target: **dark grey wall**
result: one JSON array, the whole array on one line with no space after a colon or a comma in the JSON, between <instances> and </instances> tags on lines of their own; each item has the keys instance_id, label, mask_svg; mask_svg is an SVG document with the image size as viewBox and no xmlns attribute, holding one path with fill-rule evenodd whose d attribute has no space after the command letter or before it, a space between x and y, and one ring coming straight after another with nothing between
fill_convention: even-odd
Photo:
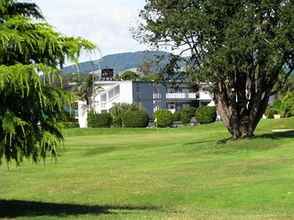
<instances>
[{"instance_id":1,"label":"dark grey wall","mask_svg":"<svg viewBox=\"0 0 294 220\"><path fill-rule=\"evenodd\" d=\"M162 85L158 85L151 82L133 82L133 86L134 102L138 104L142 105L147 112L150 117L153 118L154 116L154 107L159 104L160 108L166 108L166 88ZM160 98L155 101L154 99L153 101L153 95L154 93L158 93L160 94Z\"/></svg>"}]
</instances>

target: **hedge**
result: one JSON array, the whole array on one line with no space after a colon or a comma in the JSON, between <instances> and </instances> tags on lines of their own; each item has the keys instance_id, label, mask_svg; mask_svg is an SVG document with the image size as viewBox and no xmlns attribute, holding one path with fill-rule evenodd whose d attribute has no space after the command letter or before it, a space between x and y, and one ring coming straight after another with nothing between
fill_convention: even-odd
<instances>
[{"instance_id":1,"label":"hedge","mask_svg":"<svg viewBox=\"0 0 294 220\"><path fill-rule=\"evenodd\" d=\"M167 127L171 127L173 123L174 119L173 115L170 111L163 109L162 110L158 110L156 113L155 111L156 126L162 128Z\"/></svg>"},{"instance_id":2,"label":"hedge","mask_svg":"<svg viewBox=\"0 0 294 220\"><path fill-rule=\"evenodd\" d=\"M77 122L61 122L61 124L62 128L66 129L71 128L79 128L79 123Z\"/></svg>"},{"instance_id":3,"label":"hedge","mask_svg":"<svg viewBox=\"0 0 294 220\"><path fill-rule=\"evenodd\" d=\"M122 121L123 127L130 128L143 128L147 127L149 123L149 119L148 115L145 111L141 110L132 110L124 113L122 117Z\"/></svg>"},{"instance_id":4,"label":"hedge","mask_svg":"<svg viewBox=\"0 0 294 220\"><path fill-rule=\"evenodd\" d=\"M173 120L176 121L181 121L181 112L179 111L175 111L177 112L174 112L173 116Z\"/></svg>"},{"instance_id":5,"label":"hedge","mask_svg":"<svg viewBox=\"0 0 294 220\"><path fill-rule=\"evenodd\" d=\"M113 126L116 127L123 127L123 123L122 119L124 114L129 111L139 111L140 109L137 105L133 104L119 103L117 103L110 109L110 113L113 119Z\"/></svg>"},{"instance_id":6,"label":"hedge","mask_svg":"<svg viewBox=\"0 0 294 220\"><path fill-rule=\"evenodd\" d=\"M99 114L92 111L88 113L88 127L93 128L107 128L111 127L112 123L112 118L110 113L103 113Z\"/></svg>"},{"instance_id":7,"label":"hedge","mask_svg":"<svg viewBox=\"0 0 294 220\"><path fill-rule=\"evenodd\" d=\"M265 113L265 116L269 119L274 119L274 115L277 114L277 110L276 112L272 107L268 107Z\"/></svg>"},{"instance_id":8,"label":"hedge","mask_svg":"<svg viewBox=\"0 0 294 220\"><path fill-rule=\"evenodd\" d=\"M198 123L203 124L211 123L216 121L217 114L216 112L216 108L214 107L204 106L197 109L196 112L195 116Z\"/></svg>"},{"instance_id":9,"label":"hedge","mask_svg":"<svg viewBox=\"0 0 294 220\"><path fill-rule=\"evenodd\" d=\"M181 111L180 115L181 121L184 124L188 124L190 123L192 118L193 118L195 114L196 108L190 106L188 107L184 107Z\"/></svg>"}]
</instances>

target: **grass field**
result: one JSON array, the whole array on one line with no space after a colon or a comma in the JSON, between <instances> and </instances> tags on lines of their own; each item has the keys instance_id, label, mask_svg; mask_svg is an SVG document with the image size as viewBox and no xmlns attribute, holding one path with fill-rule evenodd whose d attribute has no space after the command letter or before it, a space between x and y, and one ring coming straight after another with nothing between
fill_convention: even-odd
<instances>
[{"instance_id":1,"label":"grass field","mask_svg":"<svg viewBox=\"0 0 294 220\"><path fill-rule=\"evenodd\" d=\"M129 219L238 219L294 219L294 132L272 133L272 129L294 129L294 118L290 119L272 120L263 121L258 129L256 139L223 143L222 141L229 136L221 124L217 123L211 125L177 129L90 129L84 130L76 129L66 130L66 139L64 148L59 150L60 156L56 163L48 159L45 165L41 164L37 165L27 161L20 167L10 166L10 171L4 162L0 168L0 218L17 219Z\"/></svg>"}]
</instances>

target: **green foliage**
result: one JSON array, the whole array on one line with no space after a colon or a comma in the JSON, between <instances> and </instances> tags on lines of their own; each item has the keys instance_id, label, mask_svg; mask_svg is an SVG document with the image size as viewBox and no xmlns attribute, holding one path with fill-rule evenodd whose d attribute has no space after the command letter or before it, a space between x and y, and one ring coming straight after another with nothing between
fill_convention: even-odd
<instances>
[{"instance_id":1,"label":"green foliage","mask_svg":"<svg viewBox=\"0 0 294 220\"><path fill-rule=\"evenodd\" d=\"M122 119L123 127L130 128L144 128L148 126L149 120L148 114L145 111L141 110L130 110L126 112L123 115Z\"/></svg>"},{"instance_id":2,"label":"green foliage","mask_svg":"<svg viewBox=\"0 0 294 220\"><path fill-rule=\"evenodd\" d=\"M132 71L128 71L124 72L121 76L121 79L124 80L138 80L140 77L138 74Z\"/></svg>"},{"instance_id":3,"label":"green foliage","mask_svg":"<svg viewBox=\"0 0 294 220\"><path fill-rule=\"evenodd\" d=\"M173 113L173 120L176 121L181 121L181 111L177 111Z\"/></svg>"},{"instance_id":4,"label":"green foliage","mask_svg":"<svg viewBox=\"0 0 294 220\"><path fill-rule=\"evenodd\" d=\"M281 116L286 118L291 117L293 117L294 115L294 92L289 92L282 98L281 103Z\"/></svg>"},{"instance_id":5,"label":"green foliage","mask_svg":"<svg viewBox=\"0 0 294 220\"><path fill-rule=\"evenodd\" d=\"M147 81L157 82L161 80L162 78L163 77L159 74L150 73L146 75L145 74L142 78L141 77L142 81L146 81L149 82Z\"/></svg>"},{"instance_id":6,"label":"green foliage","mask_svg":"<svg viewBox=\"0 0 294 220\"><path fill-rule=\"evenodd\" d=\"M198 123L202 124L206 124L211 123L216 121L217 114L216 112L216 108L214 107L204 106L197 108L195 116Z\"/></svg>"},{"instance_id":7,"label":"green foliage","mask_svg":"<svg viewBox=\"0 0 294 220\"><path fill-rule=\"evenodd\" d=\"M265 116L269 119L274 119L274 115L278 112L276 111L271 107L269 105L265 113Z\"/></svg>"},{"instance_id":8,"label":"green foliage","mask_svg":"<svg viewBox=\"0 0 294 220\"><path fill-rule=\"evenodd\" d=\"M88 121L88 127L91 128L107 128L111 127L112 123L112 117L110 113L102 113L100 114L93 111L90 111L88 114L87 123Z\"/></svg>"},{"instance_id":9,"label":"green foliage","mask_svg":"<svg viewBox=\"0 0 294 220\"><path fill-rule=\"evenodd\" d=\"M282 118L286 118L294 116L294 92L287 92L285 95L281 96L282 97L278 100L274 101L273 105L268 107L268 108L265 115L268 117L268 114L272 112L274 113L272 114L277 114L281 115Z\"/></svg>"},{"instance_id":10,"label":"green foliage","mask_svg":"<svg viewBox=\"0 0 294 220\"><path fill-rule=\"evenodd\" d=\"M293 39L294 21L294 1L284 0L249 1L237 0L203 0L199 1L191 0L168 1L164 0L146 0L146 4L140 15L143 20L137 36L144 41L156 46L163 46L170 45L171 49L182 50L183 53L188 51L191 55L187 70L195 82L206 82L209 86L214 95L215 104L222 109L220 113L225 126L234 138L240 138L252 136L255 129L267 107L270 96L278 91L285 85L289 75L294 69L294 43Z\"/></svg>"},{"instance_id":11,"label":"green foliage","mask_svg":"<svg viewBox=\"0 0 294 220\"><path fill-rule=\"evenodd\" d=\"M77 122L61 122L61 124L62 128L66 129L73 128L79 128L79 123Z\"/></svg>"},{"instance_id":12,"label":"green foliage","mask_svg":"<svg viewBox=\"0 0 294 220\"><path fill-rule=\"evenodd\" d=\"M56 150L58 146L63 140L61 129L57 122L64 112L64 107L70 105L73 100L71 95L62 90L61 81L57 67L63 65L66 59L76 61L82 49L89 49L94 48L93 44L83 39L63 36L56 31L42 19L42 15L37 6L33 3L25 3L13 0L0 0L0 97L0 163L3 158L8 162L14 160L18 164L22 161L24 157L31 158L36 162L41 158L45 159L48 153L56 158Z\"/></svg>"},{"instance_id":13,"label":"green foliage","mask_svg":"<svg viewBox=\"0 0 294 220\"><path fill-rule=\"evenodd\" d=\"M156 126L160 128L171 127L173 123L174 119L173 114L169 111L165 109L162 109L155 112L155 114Z\"/></svg>"},{"instance_id":14,"label":"green foliage","mask_svg":"<svg viewBox=\"0 0 294 220\"><path fill-rule=\"evenodd\" d=\"M188 107L184 107L180 112L180 119L183 124L188 124L192 121L191 120L195 115L196 108L189 106Z\"/></svg>"},{"instance_id":15,"label":"green foliage","mask_svg":"<svg viewBox=\"0 0 294 220\"><path fill-rule=\"evenodd\" d=\"M116 127L123 127L123 116L126 112L131 111L139 111L140 109L137 105L133 104L117 103L110 109L111 116L112 114L113 122L113 126Z\"/></svg>"}]
</instances>

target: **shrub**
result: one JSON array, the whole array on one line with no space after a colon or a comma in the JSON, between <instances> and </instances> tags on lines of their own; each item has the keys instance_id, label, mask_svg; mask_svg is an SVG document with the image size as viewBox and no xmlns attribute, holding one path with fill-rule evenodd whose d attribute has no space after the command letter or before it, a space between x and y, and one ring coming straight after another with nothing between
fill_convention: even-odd
<instances>
[{"instance_id":1,"label":"shrub","mask_svg":"<svg viewBox=\"0 0 294 220\"><path fill-rule=\"evenodd\" d=\"M112 117L110 113L103 113L99 114L94 112L95 111L92 111L88 113L88 127L93 128L107 128L111 127L112 121Z\"/></svg>"},{"instance_id":2,"label":"shrub","mask_svg":"<svg viewBox=\"0 0 294 220\"><path fill-rule=\"evenodd\" d=\"M123 126L127 128L144 128L148 126L149 120L148 114L145 111L141 110L132 110L128 111L123 114L122 121Z\"/></svg>"},{"instance_id":3,"label":"shrub","mask_svg":"<svg viewBox=\"0 0 294 220\"><path fill-rule=\"evenodd\" d=\"M274 119L274 115L278 112L276 111L271 107L268 107L265 113L265 116L269 119Z\"/></svg>"},{"instance_id":4,"label":"shrub","mask_svg":"<svg viewBox=\"0 0 294 220\"><path fill-rule=\"evenodd\" d=\"M196 108L192 107L188 106L190 107L185 107L181 110L180 117L181 121L183 124L187 124L191 122L192 117L196 116L195 115Z\"/></svg>"},{"instance_id":5,"label":"shrub","mask_svg":"<svg viewBox=\"0 0 294 220\"><path fill-rule=\"evenodd\" d=\"M286 118L294 116L294 92L289 92L282 98L281 103L281 116Z\"/></svg>"},{"instance_id":6,"label":"shrub","mask_svg":"<svg viewBox=\"0 0 294 220\"><path fill-rule=\"evenodd\" d=\"M217 114L216 112L216 108L214 107L204 106L197 109L196 112L195 116L198 123L203 124L211 123L216 121Z\"/></svg>"},{"instance_id":7,"label":"shrub","mask_svg":"<svg viewBox=\"0 0 294 220\"><path fill-rule=\"evenodd\" d=\"M175 111L177 112L174 112L173 116L173 120L176 121L181 121L181 112L179 111Z\"/></svg>"},{"instance_id":8,"label":"shrub","mask_svg":"<svg viewBox=\"0 0 294 220\"><path fill-rule=\"evenodd\" d=\"M79 128L79 123L77 122L62 122L61 124L62 128L66 129L71 128Z\"/></svg>"},{"instance_id":9,"label":"shrub","mask_svg":"<svg viewBox=\"0 0 294 220\"><path fill-rule=\"evenodd\" d=\"M173 115L170 111L163 109L161 110L157 110L159 111L155 112L156 124L157 127L162 127L160 128L167 127L171 127L173 123Z\"/></svg>"},{"instance_id":10,"label":"shrub","mask_svg":"<svg viewBox=\"0 0 294 220\"><path fill-rule=\"evenodd\" d=\"M116 127L122 127L123 125L122 119L124 114L129 111L137 111L141 109L136 105L134 104L129 104L121 103L123 104L117 103L119 104L115 104L110 110L111 115L113 119L113 126Z\"/></svg>"}]
</instances>

